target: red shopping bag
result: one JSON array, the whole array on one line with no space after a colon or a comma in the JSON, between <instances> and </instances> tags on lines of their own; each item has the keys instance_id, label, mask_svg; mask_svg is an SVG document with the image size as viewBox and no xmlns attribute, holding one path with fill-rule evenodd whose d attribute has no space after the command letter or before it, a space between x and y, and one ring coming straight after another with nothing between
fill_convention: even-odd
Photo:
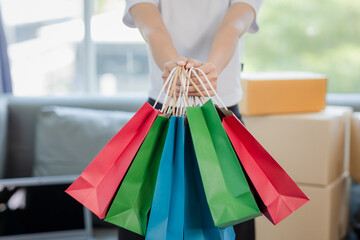
<instances>
[{"instance_id":1,"label":"red shopping bag","mask_svg":"<svg viewBox=\"0 0 360 240\"><path fill-rule=\"evenodd\" d=\"M69 187L66 192L86 207L100 218L104 218L118 187L129 167L141 144L148 133L155 119L160 112L146 102L129 121L105 146L75 181Z\"/></svg>"},{"instance_id":2,"label":"red shopping bag","mask_svg":"<svg viewBox=\"0 0 360 240\"><path fill-rule=\"evenodd\" d=\"M226 132L233 146L244 169L252 183L261 201L258 201L259 208L268 219L275 225L304 204L309 200L307 197L290 177L272 157L261 145L247 130L239 120L235 116L231 114L231 116L224 117L222 122Z\"/></svg>"}]
</instances>

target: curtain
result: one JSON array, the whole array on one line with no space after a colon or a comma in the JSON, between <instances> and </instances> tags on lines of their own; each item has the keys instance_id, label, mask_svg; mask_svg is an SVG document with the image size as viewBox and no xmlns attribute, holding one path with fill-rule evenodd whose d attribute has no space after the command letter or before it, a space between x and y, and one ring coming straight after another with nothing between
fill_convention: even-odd
<instances>
[{"instance_id":1,"label":"curtain","mask_svg":"<svg viewBox=\"0 0 360 240\"><path fill-rule=\"evenodd\" d=\"M7 43L4 30L2 19L1 6L0 7L0 93L12 93L12 86L10 72L9 60L7 50Z\"/></svg>"}]
</instances>

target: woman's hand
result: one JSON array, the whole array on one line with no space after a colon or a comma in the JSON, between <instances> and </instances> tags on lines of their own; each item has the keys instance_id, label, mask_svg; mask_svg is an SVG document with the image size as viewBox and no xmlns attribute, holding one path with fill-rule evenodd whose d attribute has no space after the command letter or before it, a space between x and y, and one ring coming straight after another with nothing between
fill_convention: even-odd
<instances>
[{"instance_id":1,"label":"woman's hand","mask_svg":"<svg viewBox=\"0 0 360 240\"><path fill-rule=\"evenodd\" d=\"M192 58L188 59L188 60L184 57L180 57L176 60L169 61L165 63L164 68L162 75L163 81L165 82L173 68L180 66L185 67L185 69L189 69L193 67L198 68L204 72L211 84L214 90L217 91L217 82L218 76L215 64L211 63L204 63ZM206 98L208 95L204 89L203 86L197 78L193 72L191 78L196 87L192 84L190 84L188 94L190 96L196 96L200 97L202 93ZM211 97L215 94L203 75L199 70L195 70L197 74L200 78L205 86ZM178 80L176 83L176 90L178 94L180 92L181 84ZM200 90L201 94L197 91Z\"/></svg>"},{"instance_id":2,"label":"woman's hand","mask_svg":"<svg viewBox=\"0 0 360 240\"><path fill-rule=\"evenodd\" d=\"M205 85L206 89L210 95L211 96L215 95L215 94L217 90L217 85L218 73L217 73L215 64L211 63L204 63L198 68L204 72L212 87L212 89L209 84L201 72L197 70L196 71L197 74ZM192 79L196 78L196 83L198 87L202 90L202 94L205 96L208 96L206 92L203 87L203 86L193 74ZM189 91L189 95L191 95L195 93ZM194 96L198 96L201 94L198 94ZM214 88L215 92L212 90ZM195 94L198 92L195 89L196 93Z\"/></svg>"},{"instance_id":3,"label":"woman's hand","mask_svg":"<svg viewBox=\"0 0 360 240\"><path fill-rule=\"evenodd\" d=\"M218 75L217 73L215 64L211 63L203 63L197 60L191 58L187 62L185 67L186 69L190 69L191 67L198 68L203 71L210 82L214 90L217 91L217 83ZM191 96L201 96L201 94L205 97L208 96L202 85L197 78L194 73L192 73L191 78L194 83L195 83L196 87L191 84L190 83L188 95ZM208 92L212 97L215 93L214 92L205 78L201 72L197 70L195 70L197 74L200 78L205 86ZM180 91L180 83L177 83L177 91ZM200 94L196 88L197 88L202 92Z\"/></svg>"},{"instance_id":4,"label":"woman's hand","mask_svg":"<svg viewBox=\"0 0 360 240\"><path fill-rule=\"evenodd\" d=\"M186 58L181 56L182 57L178 57L178 59L174 60L168 61L164 64L162 76L164 83L168 77L170 73L175 67L180 66L184 67L186 64L187 60Z\"/></svg>"}]
</instances>

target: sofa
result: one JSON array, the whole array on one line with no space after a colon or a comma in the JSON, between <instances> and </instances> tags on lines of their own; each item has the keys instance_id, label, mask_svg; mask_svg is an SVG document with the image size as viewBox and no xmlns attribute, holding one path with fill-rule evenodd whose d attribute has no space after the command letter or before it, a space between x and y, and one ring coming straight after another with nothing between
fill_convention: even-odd
<instances>
[{"instance_id":1,"label":"sofa","mask_svg":"<svg viewBox=\"0 0 360 240\"><path fill-rule=\"evenodd\" d=\"M130 95L114 97L88 96L56 97L24 97L4 96L0 97L0 178L5 178L28 177L33 176L33 168L35 161L36 150L40 146L36 146L37 121L42 110L48 106L56 106L69 107L77 109L83 109L102 110L98 112L105 115L114 111L121 112L128 112L132 113L137 111L147 99L143 93L139 95ZM95 155L94 149L89 149L91 155ZM69 174L66 172L62 172L58 174ZM118 129L112 131L114 135ZM81 140L86 144L86 139ZM69 136L69 142L73 136ZM105 142L110 139L105 139ZM92 161L89 158L88 162ZM73 172L70 174L77 174Z\"/></svg>"}]
</instances>

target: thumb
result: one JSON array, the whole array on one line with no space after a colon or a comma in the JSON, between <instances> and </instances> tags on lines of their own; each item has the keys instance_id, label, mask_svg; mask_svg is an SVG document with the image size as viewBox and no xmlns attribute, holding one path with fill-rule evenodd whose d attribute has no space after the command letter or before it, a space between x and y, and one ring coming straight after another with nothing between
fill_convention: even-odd
<instances>
[{"instance_id":1,"label":"thumb","mask_svg":"<svg viewBox=\"0 0 360 240\"><path fill-rule=\"evenodd\" d=\"M187 59L184 57L182 56L177 59L177 65L179 66L183 66L181 67L185 66Z\"/></svg>"}]
</instances>

